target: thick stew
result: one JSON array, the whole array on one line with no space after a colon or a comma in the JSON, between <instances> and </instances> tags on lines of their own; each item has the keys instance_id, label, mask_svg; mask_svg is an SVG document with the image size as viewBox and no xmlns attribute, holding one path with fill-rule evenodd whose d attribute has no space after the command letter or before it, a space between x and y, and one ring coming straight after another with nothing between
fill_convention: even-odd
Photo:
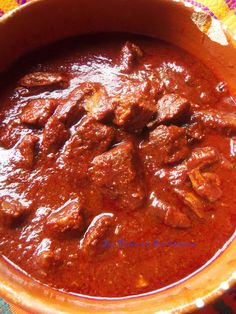
<instances>
[{"instance_id":1,"label":"thick stew","mask_svg":"<svg viewBox=\"0 0 236 314\"><path fill-rule=\"evenodd\" d=\"M118 297L143 293L169 285L192 273L213 257L234 232L236 221L236 102L227 90L227 84L219 80L207 67L185 52L166 43L152 39L121 34L116 34L75 38L44 49L21 61L1 78L0 103L0 253L38 281L64 291L94 296Z\"/></svg>"}]
</instances>

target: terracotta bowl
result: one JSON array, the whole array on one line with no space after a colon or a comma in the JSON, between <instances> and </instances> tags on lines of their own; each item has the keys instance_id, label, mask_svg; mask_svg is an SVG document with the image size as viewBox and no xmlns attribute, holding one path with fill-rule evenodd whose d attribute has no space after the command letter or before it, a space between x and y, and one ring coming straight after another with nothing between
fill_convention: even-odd
<instances>
[{"instance_id":1,"label":"terracotta bowl","mask_svg":"<svg viewBox=\"0 0 236 314\"><path fill-rule=\"evenodd\" d=\"M231 35L222 29L220 23L195 8L185 5L181 2L162 0L35 0L5 16L0 21L0 70L4 71L21 56L34 49L66 37L93 32L116 31L124 31L143 34L166 40L181 47L197 57L210 67L219 78L227 82L232 94L236 96L236 43ZM183 313L192 311L203 306L222 294L236 281L236 246L235 235L225 245L210 261L199 270L180 281L163 289L142 295L123 298L110 299L94 298L63 293L39 284L15 268L8 262L1 257L0 262L0 293L2 297L31 313L122 313Z\"/></svg>"}]
</instances>

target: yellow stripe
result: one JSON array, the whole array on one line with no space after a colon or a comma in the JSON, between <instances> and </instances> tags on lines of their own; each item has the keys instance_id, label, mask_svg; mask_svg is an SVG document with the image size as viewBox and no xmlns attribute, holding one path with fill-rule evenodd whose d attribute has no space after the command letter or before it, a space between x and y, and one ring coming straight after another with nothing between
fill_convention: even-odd
<instances>
[{"instance_id":1,"label":"yellow stripe","mask_svg":"<svg viewBox=\"0 0 236 314\"><path fill-rule=\"evenodd\" d=\"M229 13L222 22L223 25L226 25L227 29L231 32L232 32L235 37L236 35L236 17L234 13L235 12L230 11Z\"/></svg>"},{"instance_id":2,"label":"yellow stripe","mask_svg":"<svg viewBox=\"0 0 236 314\"><path fill-rule=\"evenodd\" d=\"M197 2L201 3L205 6L207 6L214 15L221 21L223 25L225 25L230 32L235 36L236 36L236 16L232 10L230 10L228 6L224 0L197 0Z\"/></svg>"},{"instance_id":3,"label":"yellow stripe","mask_svg":"<svg viewBox=\"0 0 236 314\"><path fill-rule=\"evenodd\" d=\"M214 15L220 20L221 20L227 16L229 14L230 10L227 5L225 1L223 0L197 0L197 2L201 3L205 6L207 6Z\"/></svg>"},{"instance_id":4,"label":"yellow stripe","mask_svg":"<svg viewBox=\"0 0 236 314\"><path fill-rule=\"evenodd\" d=\"M5 13L11 10L16 8L17 6L18 8L18 5L16 1L14 0L0 0L0 7L4 12Z\"/></svg>"}]
</instances>

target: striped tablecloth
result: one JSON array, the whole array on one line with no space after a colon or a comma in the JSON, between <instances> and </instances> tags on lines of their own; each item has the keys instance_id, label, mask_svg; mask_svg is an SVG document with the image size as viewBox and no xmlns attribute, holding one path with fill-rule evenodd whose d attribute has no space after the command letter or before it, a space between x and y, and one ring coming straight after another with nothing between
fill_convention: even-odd
<instances>
[{"instance_id":1,"label":"striped tablecloth","mask_svg":"<svg viewBox=\"0 0 236 314\"><path fill-rule=\"evenodd\" d=\"M190 0L184 0L188 3L196 6L201 8L215 18L220 20L224 25L233 35L236 40L236 0L196 0L198 1ZM236 313L236 288L230 291L223 297L219 299L213 304L197 312L199 314L232 314ZM0 17L9 11L14 9L21 5L32 0L0 0ZM27 313L18 308L13 305L7 304L4 300L0 298L0 313L7 314L25 314ZM181 0L174 0L179 1ZM69 0L68 3L69 6Z\"/></svg>"}]
</instances>

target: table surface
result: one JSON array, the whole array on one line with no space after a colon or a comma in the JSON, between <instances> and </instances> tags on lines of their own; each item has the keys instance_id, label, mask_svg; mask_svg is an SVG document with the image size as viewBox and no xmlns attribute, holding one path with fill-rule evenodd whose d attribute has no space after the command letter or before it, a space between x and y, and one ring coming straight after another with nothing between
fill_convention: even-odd
<instances>
[{"instance_id":1,"label":"table surface","mask_svg":"<svg viewBox=\"0 0 236 314\"><path fill-rule=\"evenodd\" d=\"M236 38L236 0L199 0L195 1L191 0L185 0L185 1L202 8L202 9L210 14L215 18L219 19L224 25L232 34ZM229 291L222 297L212 304L198 311L193 314L232 314L236 313L236 287ZM19 5L23 5L32 0L0 0L0 17L11 10L16 9ZM7 304L4 300L0 298L0 313L5 314L25 314L27 313L11 304ZM69 6L69 0L68 3Z\"/></svg>"}]
</instances>

